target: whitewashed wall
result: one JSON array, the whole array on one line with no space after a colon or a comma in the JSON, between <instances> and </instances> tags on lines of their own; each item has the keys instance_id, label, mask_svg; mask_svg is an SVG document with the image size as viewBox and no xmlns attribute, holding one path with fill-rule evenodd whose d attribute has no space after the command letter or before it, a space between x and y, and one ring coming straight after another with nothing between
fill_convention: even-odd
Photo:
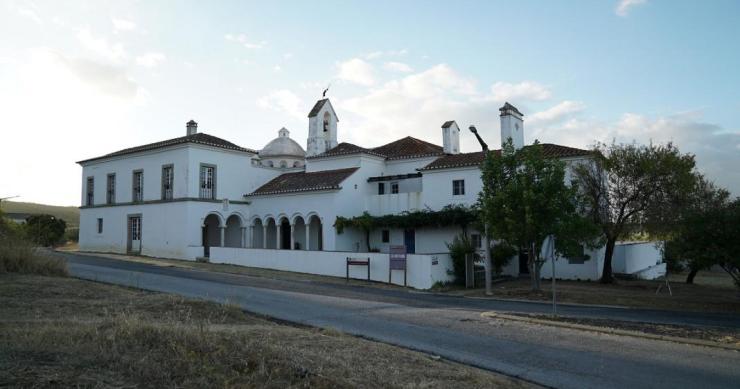
<instances>
[{"instance_id":1,"label":"whitewashed wall","mask_svg":"<svg viewBox=\"0 0 740 389\"><path fill-rule=\"evenodd\" d=\"M371 280L388 283L389 254L374 253L330 252L285 250L224 248L211 248L211 262L313 274L340 277L346 277L346 258L370 258L370 265ZM454 278L448 273L452 271L452 263L448 254L431 254L427 255L409 254L407 258L408 269L407 276L407 285L417 289L429 289L437 282L447 282ZM361 266L350 266L350 278L367 279L367 267ZM393 271L392 283L403 285L403 271Z\"/></svg>"},{"instance_id":2,"label":"whitewashed wall","mask_svg":"<svg viewBox=\"0 0 740 389\"><path fill-rule=\"evenodd\" d=\"M618 243L615 247L612 261L613 271L616 273L629 274L633 274L659 264L663 262L662 249L661 244L654 242L631 242L629 243Z\"/></svg>"},{"instance_id":3,"label":"whitewashed wall","mask_svg":"<svg viewBox=\"0 0 740 389\"><path fill-rule=\"evenodd\" d=\"M423 172L423 189L422 201L424 205L436 210L438 210L450 204L458 204L470 206L477 202L478 195L482 189L482 182L480 178L481 172L477 167L462 169L448 169L427 171ZM465 181L465 195L453 195L453 180L459 180L461 179Z\"/></svg>"}]
</instances>

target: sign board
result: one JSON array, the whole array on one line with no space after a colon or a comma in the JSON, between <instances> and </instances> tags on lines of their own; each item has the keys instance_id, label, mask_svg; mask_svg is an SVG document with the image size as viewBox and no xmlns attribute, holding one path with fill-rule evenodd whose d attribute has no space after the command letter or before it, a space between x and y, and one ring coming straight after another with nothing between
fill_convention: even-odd
<instances>
[{"instance_id":1,"label":"sign board","mask_svg":"<svg viewBox=\"0 0 740 389\"><path fill-rule=\"evenodd\" d=\"M393 270L404 270L404 286L406 286L407 255L406 250L406 246L402 245L392 245L389 249L389 283L391 283L391 274Z\"/></svg>"},{"instance_id":2,"label":"sign board","mask_svg":"<svg viewBox=\"0 0 740 389\"><path fill-rule=\"evenodd\" d=\"M392 245L389 252L390 264L390 270L406 270L406 262L407 258L406 247L402 245Z\"/></svg>"}]
</instances>

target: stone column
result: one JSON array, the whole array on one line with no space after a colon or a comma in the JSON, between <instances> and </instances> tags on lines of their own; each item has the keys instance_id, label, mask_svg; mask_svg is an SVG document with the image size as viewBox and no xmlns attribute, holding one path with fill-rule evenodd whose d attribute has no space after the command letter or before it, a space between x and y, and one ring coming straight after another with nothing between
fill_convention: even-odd
<instances>
[{"instance_id":1,"label":"stone column","mask_svg":"<svg viewBox=\"0 0 740 389\"><path fill-rule=\"evenodd\" d=\"M241 231L240 238L240 247L245 249L247 240L246 237L247 228L245 227L240 227L240 233Z\"/></svg>"},{"instance_id":2,"label":"stone column","mask_svg":"<svg viewBox=\"0 0 740 389\"><path fill-rule=\"evenodd\" d=\"M308 224L304 222L305 228L305 250L310 250L310 223L308 223Z\"/></svg>"},{"instance_id":3,"label":"stone column","mask_svg":"<svg viewBox=\"0 0 740 389\"><path fill-rule=\"evenodd\" d=\"M262 248L265 249L267 248L267 225L263 225L262 228L263 229L263 233L262 240L263 240L262 244Z\"/></svg>"},{"instance_id":4,"label":"stone column","mask_svg":"<svg viewBox=\"0 0 740 389\"><path fill-rule=\"evenodd\" d=\"M220 226L220 247L225 247L225 233L226 227L224 226Z\"/></svg>"},{"instance_id":5,"label":"stone column","mask_svg":"<svg viewBox=\"0 0 740 389\"><path fill-rule=\"evenodd\" d=\"M282 249L281 245L282 237L282 229L281 227L282 223L278 224L276 224L276 249Z\"/></svg>"},{"instance_id":6,"label":"stone column","mask_svg":"<svg viewBox=\"0 0 740 389\"><path fill-rule=\"evenodd\" d=\"M294 250L295 248L295 226L294 224L290 224L290 250Z\"/></svg>"}]
</instances>

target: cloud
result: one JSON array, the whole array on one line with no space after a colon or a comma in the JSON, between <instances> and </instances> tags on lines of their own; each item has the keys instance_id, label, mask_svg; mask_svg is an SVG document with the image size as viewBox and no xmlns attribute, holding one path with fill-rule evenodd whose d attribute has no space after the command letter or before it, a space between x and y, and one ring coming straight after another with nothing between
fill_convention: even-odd
<instances>
[{"instance_id":1,"label":"cloud","mask_svg":"<svg viewBox=\"0 0 740 389\"><path fill-rule=\"evenodd\" d=\"M408 135L436 143L441 143L441 125L447 120L457 119L459 123L484 122L488 113L495 118L497 112L493 102L483 100L477 91L475 81L458 73L447 64L438 64L426 70L389 81L360 95L339 101L335 104L343 113L343 128L352 128L352 133L345 133L347 140L365 146L373 146ZM462 142L472 141L467 145L472 146L475 141L471 138Z\"/></svg>"},{"instance_id":2,"label":"cloud","mask_svg":"<svg viewBox=\"0 0 740 389\"><path fill-rule=\"evenodd\" d=\"M394 72L404 73L408 73L413 71L413 69L408 65L404 63L390 61L392 62L387 62L383 64L383 69Z\"/></svg>"},{"instance_id":3,"label":"cloud","mask_svg":"<svg viewBox=\"0 0 740 389\"><path fill-rule=\"evenodd\" d=\"M631 9L637 6L644 4L648 0L620 0L615 9L615 13L619 16L624 17L628 16Z\"/></svg>"},{"instance_id":4,"label":"cloud","mask_svg":"<svg viewBox=\"0 0 740 389\"><path fill-rule=\"evenodd\" d=\"M740 153L737 148L740 143L740 131L728 131L715 124L706 122L701 111L695 111L676 114L653 117L637 113L625 113L615 122L602 122L590 119L581 119L573 118L548 127L542 127L525 120L525 134L532 134L531 139L577 147L587 148L598 142L610 143L614 140L618 143L630 143L634 141L644 144L673 142L682 152L696 154L697 168L721 186L727 188L736 195L740 195L740 171L734 167L740 166Z\"/></svg>"},{"instance_id":5,"label":"cloud","mask_svg":"<svg viewBox=\"0 0 740 389\"><path fill-rule=\"evenodd\" d=\"M337 77L340 79L365 86L371 86L376 84L374 67L369 63L359 58L353 58L337 64L338 72Z\"/></svg>"},{"instance_id":6,"label":"cloud","mask_svg":"<svg viewBox=\"0 0 740 389\"><path fill-rule=\"evenodd\" d=\"M153 68L159 65L164 62L166 58L165 54L158 52L149 52L136 58L136 63L141 66L149 68Z\"/></svg>"},{"instance_id":7,"label":"cloud","mask_svg":"<svg viewBox=\"0 0 740 389\"><path fill-rule=\"evenodd\" d=\"M582 112L585 108L585 106L582 102L565 100L552 107L542 111L532 114L528 120L528 124L536 126L545 126L560 122L574 114Z\"/></svg>"},{"instance_id":8,"label":"cloud","mask_svg":"<svg viewBox=\"0 0 740 389\"><path fill-rule=\"evenodd\" d=\"M408 53L408 49L402 49L398 50L378 51L371 52L364 55L364 58L368 60L377 59L383 57L394 57L406 55Z\"/></svg>"},{"instance_id":9,"label":"cloud","mask_svg":"<svg viewBox=\"0 0 740 389\"><path fill-rule=\"evenodd\" d=\"M305 105L301 98L291 91L286 89L274 91L260 98L256 101L256 105L260 108L272 110L278 112L285 113L289 115L302 120L306 118Z\"/></svg>"},{"instance_id":10,"label":"cloud","mask_svg":"<svg viewBox=\"0 0 740 389\"><path fill-rule=\"evenodd\" d=\"M491 87L491 99L501 102L508 101L528 100L537 101L546 100L551 97L551 93L548 88L534 81L524 81L516 84L505 82L496 82Z\"/></svg>"},{"instance_id":11,"label":"cloud","mask_svg":"<svg viewBox=\"0 0 740 389\"><path fill-rule=\"evenodd\" d=\"M226 34L224 37L227 41L239 43L244 47L248 49L260 49L266 46L267 42L263 40L258 42L248 40L246 35L242 34L232 35L234 34Z\"/></svg>"},{"instance_id":12,"label":"cloud","mask_svg":"<svg viewBox=\"0 0 740 389\"><path fill-rule=\"evenodd\" d=\"M132 21L124 19L112 18L111 21L113 25L116 32L133 31L137 29L137 24Z\"/></svg>"},{"instance_id":13,"label":"cloud","mask_svg":"<svg viewBox=\"0 0 740 389\"><path fill-rule=\"evenodd\" d=\"M43 21L36 11L30 8L18 8L17 10L18 14L31 20L37 24L39 25L43 25Z\"/></svg>"},{"instance_id":14,"label":"cloud","mask_svg":"<svg viewBox=\"0 0 740 389\"><path fill-rule=\"evenodd\" d=\"M57 204L79 204L79 188L80 172L74 161L121 148L135 138L151 133L151 129L133 121L141 119L131 112L147 101L148 92L127 74L124 68L93 59L74 57L56 49L44 48L32 48L13 52L14 63L7 65L9 77L0 76L0 105L3 109L3 125L12 131L3 132L3 144L32 145L32 152L23 147L6 147L0 155L0 164L14 167L3 172L4 184L0 182L0 192L11 191L22 196L25 201L49 202ZM87 140L94 139L94 148Z\"/></svg>"},{"instance_id":15,"label":"cloud","mask_svg":"<svg viewBox=\"0 0 740 389\"><path fill-rule=\"evenodd\" d=\"M127 58L128 56L122 44L118 43L113 44L108 42L104 37L96 37L87 29L80 29L77 35L78 40L85 48L98 55L112 62L121 62Z\"/></svg>"}]
</instances>

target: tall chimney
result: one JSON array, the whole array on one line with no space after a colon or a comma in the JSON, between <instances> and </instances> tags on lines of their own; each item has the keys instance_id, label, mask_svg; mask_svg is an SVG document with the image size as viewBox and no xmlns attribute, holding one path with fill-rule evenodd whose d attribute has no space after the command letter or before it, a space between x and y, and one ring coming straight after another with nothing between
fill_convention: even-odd
<instances>
[{"instance_id":1,"label":"tall chimney","mask_svg":"<svg viewBox=\"0 0 740 389\"><path fill-rule=\"evenodd\" d=\"M186 134L187 136L194 135L197 133L197 122L193 121L195 120L190 120L190 121L186 123Z\"/></svg>"},{"instance_id":2,"label":"tall chimney","mask_svg":"<svg viewBox=\"0 0 740 389\"><path fill-rule=\"evenodd\" d=\"M443 135L443 149L444 153L449 154L457 154L460 152L459 141L459 135L460 131L458 126L455 121L447 121L442 125Z\"/></svg>"},{"instance_id":3,"label":"tall chimney","mask_svg":"<svg viewBox=\"0 0 740 389\"><path fill-rule=\"evenodd\" d=\"M499 109L500 113L500 125L501 139L502 147L510 138L515 149L520 149L524 146L523 129L523 114L515 107L507 102Z\"/></svg>"}]
</instances>

